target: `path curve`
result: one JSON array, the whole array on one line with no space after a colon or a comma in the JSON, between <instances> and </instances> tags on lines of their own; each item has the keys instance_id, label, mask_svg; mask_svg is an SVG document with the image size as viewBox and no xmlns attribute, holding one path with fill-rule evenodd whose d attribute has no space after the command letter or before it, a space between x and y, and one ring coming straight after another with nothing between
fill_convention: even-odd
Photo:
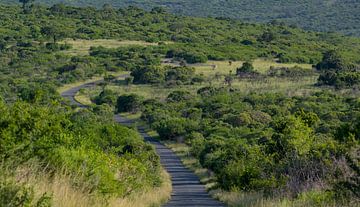
<instances>
[{"instance_id":1,"label":"path curve","mask_svg":"<svg viewBox=\"0 0 360 207\"><path fill-rule=\"evenodd\" d=\"M199 182L199 178L192 172L183 165L180 159L174 152L146 133L144 128L138 126L138 131L144 138L144 140L151 144L155 147L156 151L160 157L161 163L162 165L171 176L172 186L173 191L172 192L171 197L168 203L164 204L164 207L185 207L189 206L194 207L222 207L225 205L220 202L210 197L210 196L206 191L204 186ZM62 93L61 96L70 100L71 104L75 105L82 108L87 107L78 102L74 98L76 94L80 89L92 87L101 82L101 80L84 84L70 89ZM114 116L115 121L121 124L125 125L129 125L133 123L131 120L125 118L118 115ZM117 78L123 78L128 75L122 75Z\"/></svg>"}]
</instances>

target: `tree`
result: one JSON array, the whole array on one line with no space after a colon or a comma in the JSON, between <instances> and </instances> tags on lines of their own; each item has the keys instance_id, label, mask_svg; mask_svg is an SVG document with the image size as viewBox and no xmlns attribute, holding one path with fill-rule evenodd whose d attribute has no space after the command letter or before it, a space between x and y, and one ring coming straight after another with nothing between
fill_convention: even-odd
<instances>
[{"instance_id":1,"label":"tree","mask_svg":"<svg viewBox=\"0 0 360 207\"><path fill-rule=\"evenodd\" d=\"M58 25L51 25L49 26L45 26L41 28L41 33L46 36L53 39L53 43L56 44L57 40L58 40L65 37L66 33L63 28L62 28Z\"/></svg>"},{"instance_id":2,"label":"tree","mask_svg":"<svg viewBox=\"0 0 360 207\"><path fill-rule=\"evenodd\" d=\"M179 67L172 67L168 66L170 67L166 67L166 73L165 80L168 81L180 81L184 83L186 82L190 82L195 73L195 69L192 67L185 67L187 66Z\"/></svg>"},{"instance_id":3,"label":"tree","mask_svg":"<svg viewBox=\"0 0 360 207\"><path fill-rule=\"evenodd\" d=\"M338 51L332 50L323 53L323 58L321 62L316 65L316 69L319 70L331 70L329 69L336 70L342 70L346 68L346 64L345 62Z\"/></svg>"},{"instance_id":4,"label":"tree","mask_svg":"<svg viewBox=\"0 0 360 207\"><path fill-rule=\"evenodd\" d=\"M276 37L275 33L269 30L269 31L264 32L261 36L260 38L259 36L259 41L264 42L270 42L276 39Z\"/></svg>"},{"instance_id":5,"label":"tree","mask_svg":"<svg viewBox=\"0 0 360 207\"><path fill-rule=\"evenodd\" d=\"M34 0L19 0L19 2L23 4L22 7L25 14L27 12L29 8L29 3L30 5L33 1L34 3Z\"/></svg>"},{"instance_id":6,"label":"tree","mask_svg":"<svg viewBox=\"0 0 360 207\"><path fill-rule=\"evenodd\" d=\"M122 95L118 97L117 102L117 112L121 113L122 112L130 112L135 113L140 110L140 109L142 102L141 97L135 94L132 94L128 95Z\"/></svg>"},{"instance_id":7,"label":"tree","mask_svg":"<svg viewBox=\"0 0 360 207\"><path fill-rule=\"evenodd\" d=\"M101 105L105 103L110 105L114 105L116 102L116 95L113 91L105 89L105 90L102 91L99 95L100 96L95 97L94 101L97 105Z\"/></svg>"},{"instance_id":8,"label":"tree","mask_svg":"<svg viewBox=\"0 0 360 207\"><path fill-rule=\"evenodd\" d=\"M140 66L142 67L138 67L131 72L131 76L135 77L134 78L133 82L136 83L145 84L149 83L151 84L155 84L164 82L165 76L165 71L164 69L160 67L150 66Z\"/></svg>"},{"instance_id":9,"label":"tree","mask_svg":"<svg viewBox=\"0 0 360 207\"><path fill-rule=\"evenodd\" d=\"M253 63L248 62L244 62L246 63L243 63L242 67L236 69L238 70L236 72L238 76L239 75L242 73L249 73L254 72L254 68L252 64Z\"/></svg>"}]
</instances>

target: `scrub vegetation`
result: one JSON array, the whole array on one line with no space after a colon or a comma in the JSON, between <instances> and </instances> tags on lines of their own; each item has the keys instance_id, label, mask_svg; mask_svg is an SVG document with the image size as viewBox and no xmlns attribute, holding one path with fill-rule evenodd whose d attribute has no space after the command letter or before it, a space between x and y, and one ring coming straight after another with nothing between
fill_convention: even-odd
<instances>
[{"instance_id":1,"label":"scrub vegetation","mask_svg":"<svg viewBox=\"0 0 360 207\"><path fill-rule=\"evenodd\" d=\"M122 126L113 121L114 112L136 119L157 134L162 141L169 143L182 154L185 162L199 173L208 174L201 180L216 192L214 196L232 206L304 206L359 206L360 70L360 39L333 34L306 31L279 23L263 24L244 23L236 20L175 16L158 7L145 11L134 7L115 9L109 6L98 9L90 7L78 8L59 4L49 7L35 5L32 1L25 1L22 7L0 5L0 172L0 203L12 206L155 206L167 201L171 190L169 178L163 170L153 147L145 142L134 128ZM73 108L59 93L81 84L104 79L78 92L76 99L90 106L84 109Z\"/></svg>"}]
</instances>

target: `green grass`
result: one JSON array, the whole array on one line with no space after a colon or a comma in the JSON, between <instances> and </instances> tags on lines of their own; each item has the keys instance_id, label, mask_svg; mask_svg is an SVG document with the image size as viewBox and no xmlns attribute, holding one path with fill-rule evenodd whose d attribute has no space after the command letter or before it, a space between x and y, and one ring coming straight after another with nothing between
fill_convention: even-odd
<instances>
[{"instance_id":1,"label":"green grass","mask_svg":"<svg viewBox=\"0 0 360 207\"><path fill-rule=\"evenodd\" d=\"M213 76L217 73L221 74L226 75L230 73L230 71L234 74L236 73L236 69L240 67L241 67L244 62L245 61L233 61L230 66L229 61L209 61L205 64L209 66L196 66L195 68L197 69L197 73L201 73L205 75L206 76ZM271 66L276 67L287 67L292 68L290 67L298 66L305 69L312 69L312 65L308 64L288 63L277 63L277 62L273 60L263 59L257 59L253 61L253 65L256 71L257 71L263 74L267 72ZM213 68L212 65L216 65L216 69Z\"/></svg>"},{"instance_id":2,"label":"green grass","mask_svg":"<svg viewBox=\"0 0 360 207\"><path fill-rule=\"evenodd\" d=\"M185 90L195 94L198 89L206 86L227 87L224 81L224 76L228 74L230 70L235 73L237 67L241 66L243 62L234 62L230 66L228 61L209 61L208 63L201 65L194 65L197 74L203 74L206 80L206 81L200 84L172 86L171 87L141 84L127 86L123 81L116 84L111 84L105 87L114 91L119 95L124 94L129 94L133 93L141 96L147 99L152 99L165 100L169 93L178 90ZM305 77L294 80L288 78L270 77L259 79L243 79L233 78L232 87L246 94L253 92L277 92L286 94L291 96L298 95L307 95L312 92L320 90L320 89L314 86L317 81L318 76L308 76L310 77ZM305 64L283 64L268 60L260 59L254 61L254 66L257 71L264 73L272 66L279 67L292 67L297 65L305 69L311 69L311 65ZM91 104L90 99L98 95L102 89L101 87L96 87L91 89L85 89L82 94L77 94L76 99L85 104ZM217 67L214 71L212 65L217 65ZM217 79L215 73L220 73Z\"/></svg>"}]
</instances>

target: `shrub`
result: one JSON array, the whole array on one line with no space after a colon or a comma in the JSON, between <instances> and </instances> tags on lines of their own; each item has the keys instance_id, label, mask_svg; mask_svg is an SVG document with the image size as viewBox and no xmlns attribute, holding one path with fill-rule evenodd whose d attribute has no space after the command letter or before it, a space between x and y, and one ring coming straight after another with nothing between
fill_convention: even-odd
<instances>
[{"instance_id":1,"label":"shrub","mask_svg":"<svg viewBox=\"0 0 360 207\"><path fill-rule=\"evenodd\" d=\"M195 73L195 68L182 66L184 67L166 67L165 70L166 70L165 81L180 81L184 83L189 83L194 75Z\"/></svg>"},{"instance_id":2,"label":"shrub","mask_svg":"<svg viewBox=\"0 0 360 207\"><path fill-rule=\"evenodd\" d=\"M191 92L185 91L174 91L172 92L168 95L167 100L169 102L178 102L188 100L192 98L191 94L189 93Z\"/></svg>"},{"instance_id":3,"label":"shrub","mask_svg":"<svg viewBox=\"0 0 360 207\"><path fill-rule=\"evenodd\" d=\"M252 64L253 63L248 62L244 62L246 63L243 63L242 67L238 68L236 72L237 75L240 75L242 73L249 73L254 72L254 68Z\"/></svg>"},{"instance_id":4,"label":"shrub","mask_svg":"<svg viewBox=\"0 0 360 207\"><path fill-rule=\"evenodd\" d=\"M142 101L141 97L135 94L132 94L128 95L123 95L118 97L117 102L117 112L121 113L124 112L130 112L135 113L139 111L141 107Z\"/></svg>"},{"instance_id":5,"label":"shrub","mask_svg":"<svg viewBox=\"0 0 360 207\"><path fill-rule=\"evenodd\" d=\"M164 82L165 78L165 71L163 68L159 67L149 66L145 66L147 67L139 67L132 71L131 74L134 78L133 82L136 83L145 84L149 83L150 84L156 84Z\"/></svg>"},{"instance_id":6,"label":"shrub","mask_svg":"<svg viewBox=\"0 0 360 207\"><path fill-rule=\"evenodd\" d=\"M12 180L2 178L6 175L1 175L0 182L0 204L8 206L20 207L24 206L29 207L50 207L51 205L51 197L46 194L42 195L40 198L36 198L35 195L34 189L31 187L29 187L24 184L19 184Z\"/></svg>"},{"instance_id":7,"label":"shrub","mask_svg":"<svg viewBox=\"0 0 360 207\"><path fill-rule=\"evenodd\" d=\"M98 105L104 104L115 105L116 103L116 94L112 90L106 89L99 94L99 95L94 98L94 102Z\"/></svg>"}]
</instances>

